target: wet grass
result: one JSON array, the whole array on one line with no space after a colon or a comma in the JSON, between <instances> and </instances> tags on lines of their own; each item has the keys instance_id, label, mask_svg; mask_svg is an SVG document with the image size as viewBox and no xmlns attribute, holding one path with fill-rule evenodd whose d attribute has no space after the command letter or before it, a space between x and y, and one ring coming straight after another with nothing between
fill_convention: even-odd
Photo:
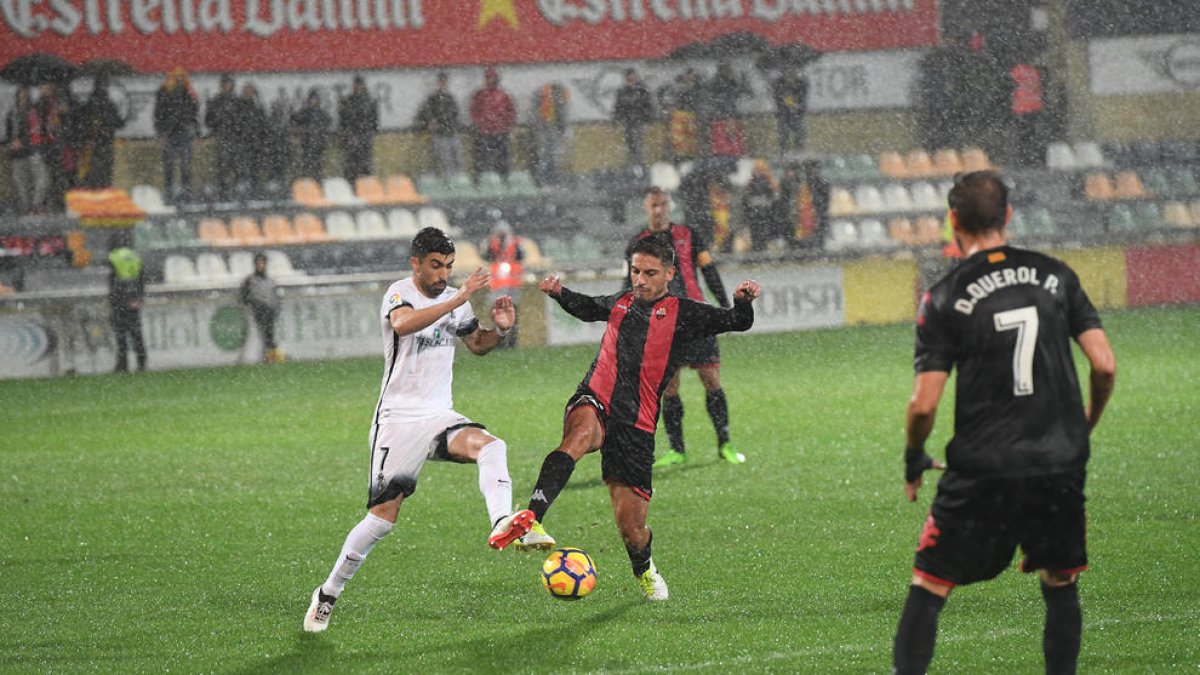
<instances>
[{"instance_id":1,"label":"wet grass","mask_svg":"<svg viewBox=\"0 0 1200 675\"><path fill-rule=\"evenodd\" d=\"M638 600L600 481L598 456L584 460L546 523L561 542L590 550L601 574L598 589L582 603L559 603L546 596L536 580L541 556L491 551L483 544L488 528L473 467L429 463L392 536L381 543L343 596L327 634L303 636L299 626L311 589L324 577L365 501L368 425L381 374L376 359L0 383L0 500L0 574L7 606L0 617L0 672L504 672L603 671L886 672L916 538L932 489L914 506L903 501L899 478L904 405L911 383L911 328L898 326L723 339L723 376L732 410L734 438L751 460L739 468L717 463L699 381L685 372L684 396L691 463L658 474L652 514L656 559L671 587L671 601L653 607ZM1111 312L1105 317L1121 364L1118 393L1095 439L1089 486L1091 568L1081 586L1086 625L1080 672L1175 672L1200 668L1200 610L1196 424L1200 417L1200 309ZM525 501L544 454L558 442L562 406L591 361L594 347L513 351L458 359L455 405L507 440L518 505ZM1035 581L1013 570L992 583L958 590L944 613L933 672L1040 673L1041 603ZM947 441L953 412L947 399L931 448Z\"/></svg>"}]
</instances>

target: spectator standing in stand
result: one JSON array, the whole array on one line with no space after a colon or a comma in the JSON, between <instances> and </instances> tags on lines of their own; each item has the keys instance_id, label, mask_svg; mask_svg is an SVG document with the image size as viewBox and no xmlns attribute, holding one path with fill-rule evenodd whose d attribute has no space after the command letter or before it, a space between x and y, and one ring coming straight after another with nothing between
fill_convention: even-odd
<instances>
[{"instance_id":1,"label":"spectator standing in stand","mask_svg":"<svg viewBox=\"0 0 1200 675\"><path fill-rule=\"evenodd\" d=\"M668 110L667 121L672 159L676 164L696 158L700 155L701 131L701 111L704 106L705 93L702 78L693 68L687 68L676 80L673 84L663 88L659 93L664 109Z\"/></svg>"},{"instance_id":2,"label":"spectator standing in stand","mask_svg":"<svg viewBox=\"0 0 1200 675\"><path fill-rule=\"evenodd\" d=\"M423 103L417 115L416 124L419 130L427 131L439 175L446 183L454 176L464 171L463 150L459 135L461 126L459 106L449 91L449 77L444 71L437 74L437 88Z\"/></svg>"},{"instance_id":3,"label":"spectator standing in stand","mask_svg":"<svg viewBox=\"0 0 1200 675\"><path fill-rule=\"evenodd\" d=\"M627 151L627 165L645 167L643 151L645 125L653 121L655 115L653 100L649 91L639 78L636 69L628 68L625 72L625 84L617 91L614 108L614 119L621 127Z\"/></svg>"},{"instance_id":4,"label":"spectator standing in stand","mask_svg":"<svg viewBox=\"0 0 1200 675\"><path fill-rule=\"evenodd\" d=\"M111 186L115 159L114 144L116 131L126 123L116 106L109 96L108 91L109 82L107 76L97 76L94 81L92 93L80 110L81 134L81 151L78 164L78 176L83 187L94 189Z\"/></svg>"},{"instance_id":5,"label":"spectator standing in stand","mask_svg":"<svg viewBox=\"0 0 1200 675\"><path fill-rule=\"evenodd\" d=\"M379 128L379 116L378 103L371 97L364 79L361 75L355 75L351 93L340 101L338 112L338 124L343 150L343 175L350 185L354 186L356 178L372 174L374 140Z\"/></svg>"},{"instance_id":6,"label":"spectator standing in stand","mask_svg":"<svg viewBox=\"0 0 1200 675\"><path fill-rule=\"evenodd\" d=\"M794 68L788 66L773 84L773 95L779 142L779 155L781 159L791 152L804 150L806 139L805 119L809 86L808 80Z\"/></svg>"},{"instance_id":7,"label":"spectator standing in stand","mask_svg":"<svg viewBox=\"0 0 1200 675\"><path fill-rule=\"evenodd\" d=\"M1022 166L1035 166L1043 162L1045 154L1045 143L1043 139L1044 89L1041 68L1027 60L1016 63L1009 71L1012 88L1010 106L1014 146L1012 146L1016 163Z\"/></svg>"},{"instance_id":8,"label":"spectator standing in stand","mask_svg":"<svg viewBox=\"0 0 1200 675\"><path fill-rule=\"evenodd\" d=\"M236 115L237 132L240 139L237 166L238 173L237 184L239 190L245 190L251 195L258 195L261 185L261 179L266 167L266 157L265 150L269 127L266 110L259 96L257 87L249 82L243 85L241 97L237 100Z\"/></svg>"},{"instance_id":9,"label":"spectator standing in stand","mask_svg":"<svg viewBox=\"0 0 1200 675\"><path fill-rule=\"evenodd\" d=\"M198 98L183 67L176 67L170 71L156 94L154 110L154 122L155 130L162 142L163 194L167 200L174 201L189 194L191 189L191 169L193 142L198 133L199 121L199 109Z\"/></svg>"},{"instance_id":10,"label":"spectator standing in stand","mask_svg":"<svg viewBox=\"0 0 1200 675\"><path fill-rule=\"evenodd\" d=\"M322 107L319 92L314 89L308 95L305 106L292 117L292 125L297 134L300 153L300 162L297 175L321 181L325 174L324 165L329 133L333 123L332 118Z\"/></svg>"},{"instance_id":11,"label":"spectator standing in stand","mask_svg":"<svg viewBox=\"0 0 1200 675\"><path fill-rule=\"evenodd\" d=\"M535 94L533 116L533 128L536 145L534 175L539 186L552 185L561 182L561 169L566 153L567 137L569 132L568 118L569 93L560 82L552 82L542 86Z\"/></svg>"},{"instance_id":12,"label":"spectator standing in stand","mask_svg":"<svg viewBox=\"0 0 1200 675\"><path fill-rule=\"evenodd\" d=\"M510 134L516 122L516 109L511 97L499 85L500 79L495 67L489 67L484 70L485 85L473 95L470 107L470 115L474 128L474 178L477 183L483 171L496 171L506 182L510 167Z\"/></svg>"},{"instance_id":13,"label":"spectator standing in stand","mask_svg":"<svg viewBox=\"0 0 1200 675\"><path fill-rule=\"evenodd\" d=\"M753 251L764 251L775 247L781 237L779 188L766 162L758 159L753 169L750 181L742 194L741 203L744 221L749 226Z\"/></svg>"},{"instance_id":14,"label":"spectator standing in stand","mask_svg":"<svg viewBox=\"0 0 1200 675\"><path fill-rule=\"evenodd\" d=\"M752 93L744 75L735 74L732 65L727 62L723 62L718 65L716 73L706 88L709 149L713 156L740 157L746 155L746 146L741 118L738 109L738 102Z\"/></svg>"},{"instance_id":15,"label":"spectator standing in stand","mask_svg":"<svg viewBox=\"0 0 1200 675\"><path fill-rule=\"evenodd\" d=\"M287 185L289 181L293 155L290 127L293 110L291 100L285 88L280 86L268 109L268 126L264 151L265 174L264 178L270 190L276 191Z\"/></svg>"},{"instance_id":16,"label":"spectator standing in stand","mask_svg":"<svg viewBox=\"0 0 1200 675\"><path fill-rule=\"evenodd\" d=\"M209 133L216 139L215 182L219 194L223 197L230 197L238 174L239 148L240 140L236 121L238 105L234 78L227 73L220 77L219 93L207 102L204 121Z\"/></svg>"},{"instance_id":17,"label":"spectator standing in stand","mask_svg":"<svg viewBox=\"0 0 1200 675\"><path fill-rule=\"evenodd\" d=\"M46 137L42 129L41 117L32 101L31 89L26 86L17 87L14 105L5 116L5 131L4 142L9 152L12 177L20 214L26 214L44 209L49 182L49 173L44 155Z\"/></svg>"},{"instance_id":18,"label":"spectator standing in stand","mask_svg":"<svg viewBox=\"0 0 1200 675\"><path fill-rule=\"evenodd\" d=\"M39 89L39 97L35 105L39 121L39 127L42 138L42 153L49 179L45 208L56 211L63 210L65 192L77 184L76 144L79 138L79 111L68 88L52 83L43 83Z\"/></svg>"}]
</instances>

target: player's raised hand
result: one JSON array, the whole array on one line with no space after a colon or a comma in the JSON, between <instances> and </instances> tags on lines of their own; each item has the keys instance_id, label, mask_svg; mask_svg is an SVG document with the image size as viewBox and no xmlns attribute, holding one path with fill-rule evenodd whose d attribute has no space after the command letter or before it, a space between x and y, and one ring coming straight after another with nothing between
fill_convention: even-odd
<instances>
[{"instance_id":1,"label":"player's raised hand","mask_svg":"<svg viewBox=\"0 0 1200 675\"><path fill-rule=\"evenodd\" d=\"M542 292L552 297L557 297L561 294L562 288L562 284L560 278L556 275L549 275L542 280L539 287Z\"/></svg>"},{"instance_id":2,"label":"player's raised hand","mask_svg":"<svg viewBox=\"0 0 1200 675\"><path fill-rule=\"evenodd\" d=\"M761 286L756 282L752 280L744 280L739 284L735 290L734 295L735 300L744 300L748 299L752 301L758 298L761 293Z\"/></svg>"},{"instance_id":3,"label":"player's raised hand","mask_svg":"<svg viewBox=\"0 0 1200 675\"><path fill-rule=\"evenodd\" d=\"M490 282L490 275L481 267L472 272L464 281L460 287L458 293L461 298L468 299L476 292L489 286Z\"/></svg>"},{"instance_id":4,"label":"player's raised hand","mask_svg":"<svg viewBox=\"0 0 1200 675\"><path fill-rule=\"evenodd\" d=\"M516 313L515 306L510 296L498 296L495 301L492 310L492 316L494 324L499 331L507 331L515 325L516 317Z\"/></svg>"}]
</instances>

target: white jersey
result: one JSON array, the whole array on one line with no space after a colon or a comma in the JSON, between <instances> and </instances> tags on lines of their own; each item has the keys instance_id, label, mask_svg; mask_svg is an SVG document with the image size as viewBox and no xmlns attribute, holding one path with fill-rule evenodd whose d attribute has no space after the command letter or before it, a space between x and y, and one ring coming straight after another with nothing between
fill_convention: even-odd
<instances>
[{"instance_id":1,"label":"white jersey","mask_svg":"<svg viewBox=\"0 0 1200 675\"><path fill-rule=\"evenodd\" d=\"M418 416L453 409L452 392L453 363L457 338L465 337L478 329L478 321L469 302L455 309L420 331L406 336L399 336L392 328L389 317L392 310L407 305L417 310L447 301L456 293L457 289L447 286L437 298L430 298L420 292L411 277L392 283L384 297L381 310L381 325L385 358L384 371L376 421L389 416Z\"/></svg>"}]
</instances>

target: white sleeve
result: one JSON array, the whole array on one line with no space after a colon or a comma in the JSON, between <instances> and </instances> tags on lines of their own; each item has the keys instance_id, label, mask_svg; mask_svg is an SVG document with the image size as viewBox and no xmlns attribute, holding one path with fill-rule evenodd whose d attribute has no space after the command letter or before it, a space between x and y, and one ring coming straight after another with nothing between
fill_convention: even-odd
<instances>
[{"instance_id":1,"label":"white sleeve","mask_svg":"<svg viewBox=\"0 0 1200 675\"><path fill-rule=\"evenodd\" d=\"M388 318L393 310L399 307L405 306L414 307L413 303L407 298L404 295L401 288L394 286L388 290L384 297L381 309L382 314L384 318Z\"/></svg>"}]
</instances>

